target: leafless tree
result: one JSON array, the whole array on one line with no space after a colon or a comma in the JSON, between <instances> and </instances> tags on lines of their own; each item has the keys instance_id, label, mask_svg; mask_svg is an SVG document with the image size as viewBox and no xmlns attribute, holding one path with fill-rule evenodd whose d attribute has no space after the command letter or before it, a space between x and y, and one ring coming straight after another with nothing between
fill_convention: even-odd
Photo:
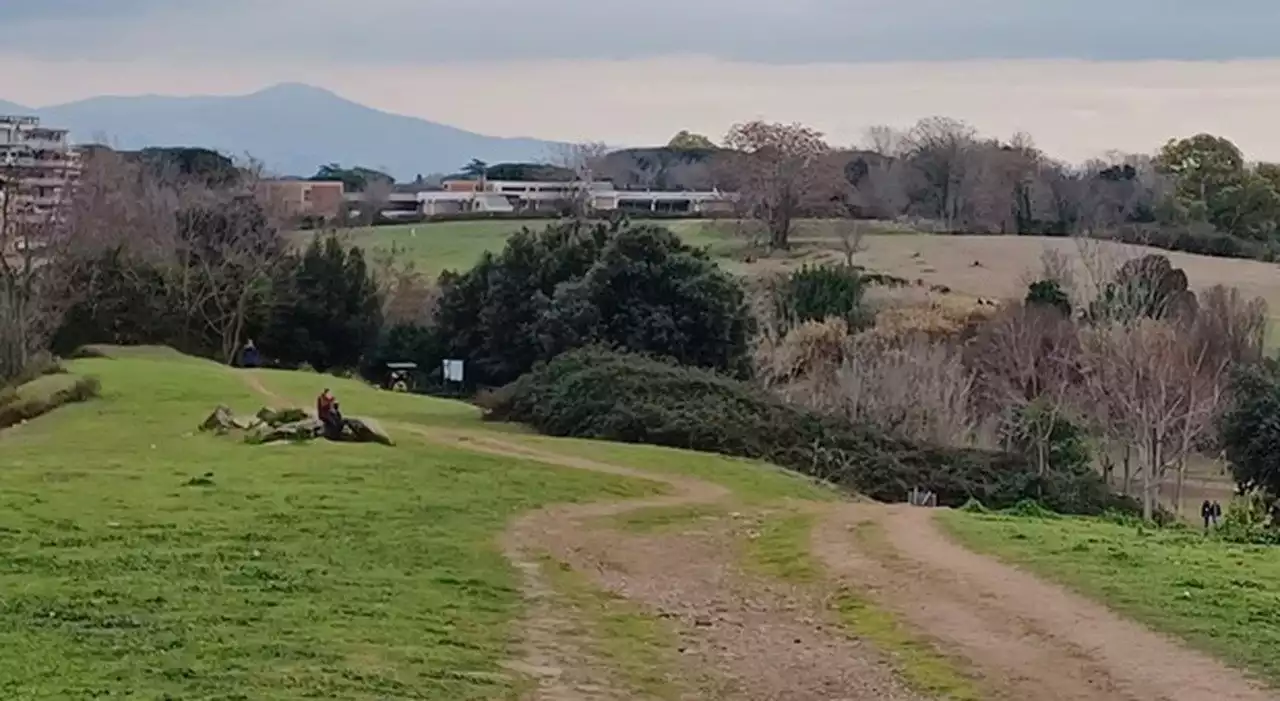
<instances>
[{"instance_id":1,"label":"leafless tree","mask_svg":"<svg viewBox=\"0 0 1280 701\"><path fill-rule=\"evenodd\" d=\"M743 218L760 222L768 229L770 248L785 249L790 247L790 236L796 219L803 216L824 216L834 208L844 207L848 199L849 188L842 160L828 145L820 132L800 124L783 124L754 121L734 125L725 138L725 146L733 152L724 156L721 167L727 170L738 194L739 215Z\"/></svg>"},{"instance_id":2,"label":"leafless tree","mask_svg":"<svg viewBox=\"0 0 1280 701\"><path fill-rule=\"evenodd\" d=\"M1143 517L1150 520L1154 515L1158 487L1170 467L1179 463L1210 430L1222 399L1229 363L1213 356L1175 321L1142 319L1130 324L1108 324L1091 329L1082 337L1082 387L1095 417L1114 439L1136 448L1142 479Z\"/></svg>"},{"instance_id":3,"label":"leafless tree","mask_svg":"<svg viewBox=\"0 0 1280 701\"><path fill-rule=\"evenodd\" d=\"M932 117L921 120L904 135L902 143L902 156L911 167L913 199L922 204L922 214L938 219L946 230L954 230L965 205L964 185L974 167L972 156L977 138L976 129L962 122L942 117Z\"/></svg>"},{"instance_id":4,"label":"leafless tree","mask_svg":"<svg viewBox=\"0 0 1280 701\"><path fill-rule=\"evenodd\" d=\"M988 412L1003 415L1008 436L1030 446L1034 454L1038 474L1043 475L1048 472L1050 441L1062 422L1071 420L1080 353L1078 331L1072 320L1054 309L1030 305L1016 305L1008 308L984 325L970 347L971 365L977 378L977 390Z\"/></svg>"},{"instance_id":5,"label":"leafless tree","mask_svg":"<svg viewBox=\"0 0 1280 701\"><path fill-rule=\"evenodd\" d=\"M865 248L866 225L863 221L850 217L843 217L832 221L832 227L839 244L839 249L844 259L844 264L849 267L853 266L856 255Z\"/></svg>"},{"instance_id":6,"label":"leafless tree","mask_svg":"<svg viewBox=\"0 0 1280 701\"><path fill-rule=\"evenodd\" d=\"M868 128L865 132L863 143L867 150L882 157L895 158L902 154L904 139L904 135L898 130L886 125L876 125Z\"/></svg>"},{"instance_id":7,"label":"leafless tree","mask_svg":"<svg viewBox=\"0 0 1280 701\"><path fill-rule=\"evenodd\" d=\"M608 146L601 142L583 142L577 143L561 144L553 147L552 164L567 169L574 174L576 187L568 202L571 212L574 216L583 217L589 215L591 207L591 188L599 177L609 152Z\"/></svg>"}]
</instances>

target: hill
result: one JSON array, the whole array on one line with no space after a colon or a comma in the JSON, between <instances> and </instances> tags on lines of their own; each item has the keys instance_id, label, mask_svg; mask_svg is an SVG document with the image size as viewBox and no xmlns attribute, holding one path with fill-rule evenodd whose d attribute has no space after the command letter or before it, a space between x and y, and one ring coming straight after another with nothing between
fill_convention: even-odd
<instances>
[{"instance_id":1,"label":"hill","mask_svg":"<svg viewBox=\"0 0 1280 701\"><path fill-rule=\"evenodd\" d=\"M504 138L483 135L413 117L389 113L361 105L323 89L299 84L281 84L243 96L104 96L36 109L0 101L0 113L36 114L52 126L68 127L77 142L104 142L127 151L152 146L204 146L237 156L248 154L264 162L268 168L280 174L309 176L322 164L333 162L378 168L406 181L420 174L451 172L475 158L490 162L544 160L554 144L531 138Z\"/></svg>"}]
</instances>

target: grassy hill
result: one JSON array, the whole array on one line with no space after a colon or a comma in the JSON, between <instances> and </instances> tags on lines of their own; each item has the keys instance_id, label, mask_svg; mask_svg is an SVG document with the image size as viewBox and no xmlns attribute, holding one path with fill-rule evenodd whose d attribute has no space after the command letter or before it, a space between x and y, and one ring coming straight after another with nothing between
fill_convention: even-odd
<instances>
[{"instance_id":1,"label":"grassy hill","mask_svg":"<svg viewBox=\"0 0 1280 701\"><path fill-rule=\"evenodd\" d=\"M475 408L461 403L385 393L351 382L312 374L269 372L246 374L163 350L113 350L114 357L73 361L70 371L101 378L102 398L66 408L0 435L0 537L5 555L0 572L0 687L8 698L80 698L130 694L148 698L367 698L490 699L510 696L515 683L498 665L510 656L511 624L521 610L515 574L497 546L497 536L514 515L546 504L659 493L663 485L448 447L409 430L485 432ZM257 446L197 432L196 427L219 402L250 412L267 402L260 389L305 406L324 385L332 387L348 412L374 415L392 428L398 447L327 444ZM804 495L816 488L782 473L723 458L687 455L689 468L749 492ZM563 451L649 465L672 464L676 451L570 442ZM545 446L548 439L510 435L512 439Z\"/></svg>"}]
</instances>

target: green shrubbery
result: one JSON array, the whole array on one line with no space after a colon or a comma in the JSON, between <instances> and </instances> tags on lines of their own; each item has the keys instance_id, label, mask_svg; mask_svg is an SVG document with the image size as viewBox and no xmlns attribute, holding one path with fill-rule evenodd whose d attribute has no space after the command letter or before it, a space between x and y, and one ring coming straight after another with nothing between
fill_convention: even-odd
<instances>
[{"instance_id":1,"label":"green shrubbery","mask_svg":"<svg viewBox=\"0 0 1280 701\"><path fill-rule=\"evenodd\" d=\"M913 444L790 405L764 389L705 370L678 366L654 358L594 348L569 351L530 372L488 400L488 419L524 422L546 434L652 444L761 459L854 489L867 496L884 501L902 501L911 489L918 487L935 491L940 505L958 506L973 498L996 509L1010 506L1025 498L1039 498L1046 507L1070 513L1099 513L1109 504L1107 489L1100 477L1090 471L1052 472L1041 479L1024 459L1009 454L971 449L955 449Z\"/></svg>"},{"instance_id":2,"label":"green shrubbery","mask_svg":"<svg viewBox=\"0 0 1280 701\"><path fill-rule=\"evenodd\" d=\"M47 394L33 394L24 397L19 384L0 389L0 429L7 428L43 415L67 404L85 401L100 395L100 384L96 377L79 377L68 385ZM63 370L58 370L41 374L54 374Z\"/></svg>"}]
</instances>

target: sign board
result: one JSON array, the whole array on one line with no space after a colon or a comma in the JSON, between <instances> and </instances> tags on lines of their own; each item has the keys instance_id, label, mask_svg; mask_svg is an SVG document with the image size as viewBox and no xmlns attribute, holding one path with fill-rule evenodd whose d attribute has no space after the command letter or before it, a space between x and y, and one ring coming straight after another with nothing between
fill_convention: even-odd
<instances>
[{"instance_id":1,"label":"sign board","mask_svg":"<svg viewBox=\"0 0 1280 701\"><path fill-rule=\"evenodd\" d=\"M445 359L442 363L443 380L461 383L464 377L464 361L455 359Z\"/></svg>"}]
</instances>

